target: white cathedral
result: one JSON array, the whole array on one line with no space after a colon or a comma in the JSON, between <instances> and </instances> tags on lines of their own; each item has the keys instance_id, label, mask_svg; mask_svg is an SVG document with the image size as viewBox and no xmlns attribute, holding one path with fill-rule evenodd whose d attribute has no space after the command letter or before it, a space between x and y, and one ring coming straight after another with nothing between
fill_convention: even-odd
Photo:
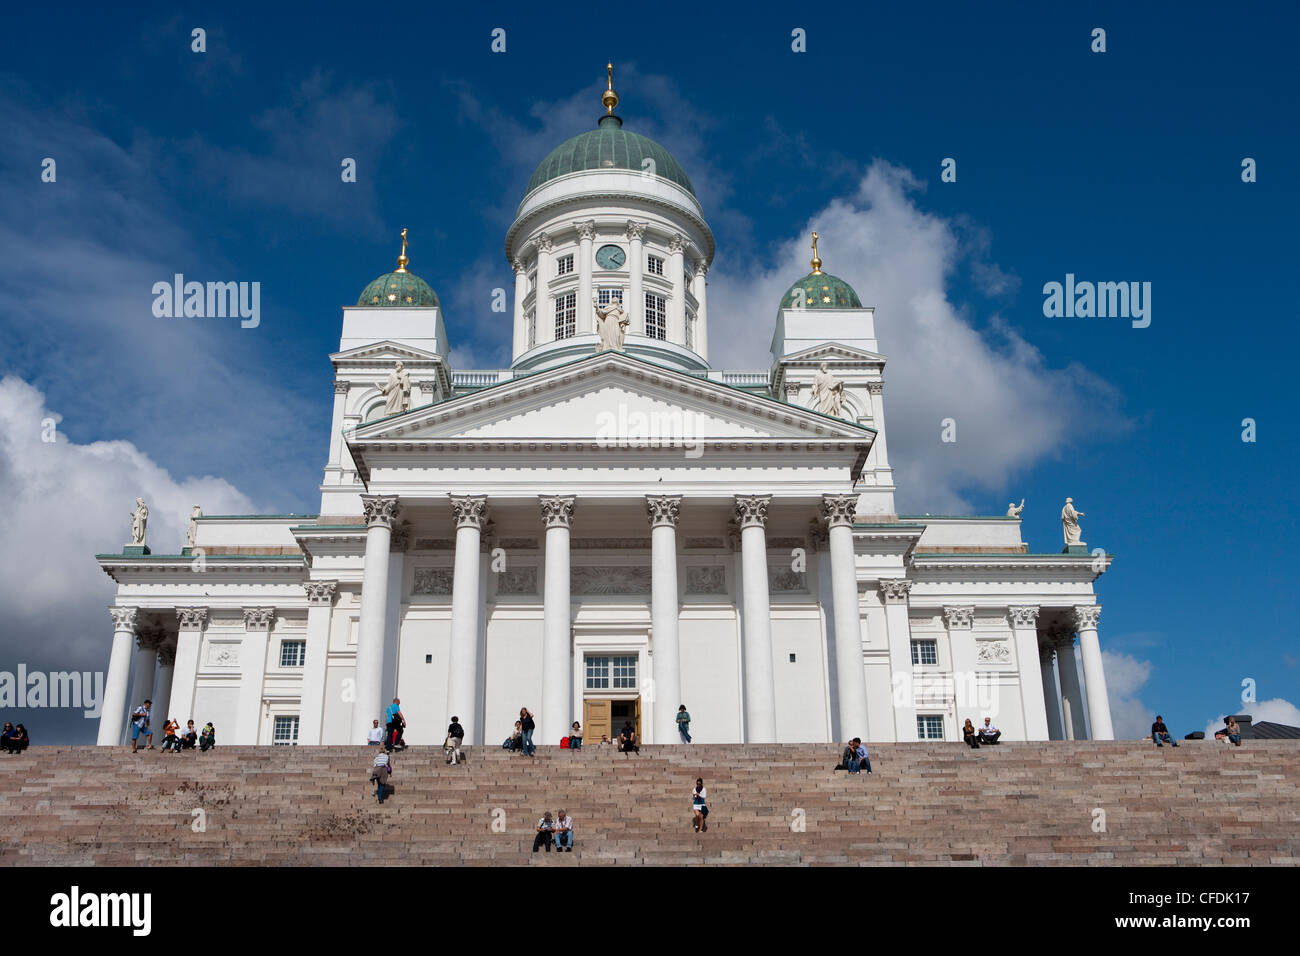
<instances>
[{"instance_id":1,"label":"white cathedral","mask_svg":"<svg viewBox=\"0 0 1300 956\"><path fill-rule=\"evenodd\" d=\"M963 722L991 716L1006 740L1112 738L1093 584L1111 559L1082 545L1070 506L1063 552L1030 553L1017 516L897 515L884 416L884 366L873 315L847 283L821 270L814 233L812 269L775 304L770 368L735 372L710 365L707 278L715 241L686 172L661 145L623 128L611 79L597 127L561 143L535 169L504 244L515 273L512 364L505 370L453 370L441 306L431 286L407 269L405 229L397 270L375 279L343 314L319 515L194 515L182 554L152 554L141 502L130 545L96 560L117 585L100 745L120 743L131 707L152 698L155 734L166 717L214 723L221 744L360 744L392 698L400 697L410 743L438 743L455 714L472 744L498 745L524 705L537 714L536 742L553 746L580 720L588 746L631 720L647 744L679 743L674 716L685 703L697 743L960 740Z\"/></svg>"}]
</instances>

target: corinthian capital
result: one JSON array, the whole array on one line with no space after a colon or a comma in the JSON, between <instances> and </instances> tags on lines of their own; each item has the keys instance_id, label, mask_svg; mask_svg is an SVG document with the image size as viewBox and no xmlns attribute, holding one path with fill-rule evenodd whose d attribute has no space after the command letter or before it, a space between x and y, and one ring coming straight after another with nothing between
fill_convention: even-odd
<instances>
[{"instance_id":1,"label":"corinthian capital","mask_svg":"<svg viewBox=\"0 0 1300 956\"><path fill-rule=\"evenodd\" d=\"M829 527L847 526L851 527L856 515L857 495L823 495L821 510L822 517L827 520Z\"/></svg>"},{"instance_id":2,"label":"corinthian capital","mask_svg":"<svg viewBox=\"0 0 1300 956\"><path fill-rule=\"evenodd\" d=\"M548 253L552 252L553 246L551 237L545 232L540 232L533 241L538 251Z\"/></svg>"},{"instance_id":3,"label":"corinthian capital","mask_svg":"<svg viewBox=\"0 0 1300 956\"><path fill-rule=\"evenodd\" d=\"M338 380L336 379L334 383L334 389L336 394L342 394L346 395L350 389L350 382L346 380Z\"/></svg>"},{"instance_id":4,"label":"corinthian capital","mask_svg":"<svg viewBox=\"0 0 1300 956\"><path fill-rule=\"evenodd\" d=\"M761 495L759 496L735 496L735 514L741 530L751 527L765 527L772 495Z\"/></svg>"},{"instance_id":5,"label":"corinthian capital","mask_svg":"<svg viewBox=\"0 0 1300 956\"><path fill-rule=\"evenodd\" d=\"M306 591L309 606L329 606L335 594L338 581L310 581L303 585Z\"/></svg>"},{"instance_id":6,"label":"corinthian capital","mask_svg":"<svg viewBox=\"0 0 1300 956\"><path fill-rule=\"evenodd\" d=\"M668 246L668 251L673 254L678 254L683 253L686 247L686 240L681 234L675 234L670 240Z\"/></svg>"},{"instance_id":7,"label":"corinthian capital","mask_svg":"<svg viewBox=\"0 0 1300 956\"><path fill-rule=\"evenodd\" d=\"M596 233L596 224L593 219L577 224L580 239L588 241L594 240Z\"/></svg>"},{"instance_id":8,"label":"corinthian capital","mask_svg":"<svg viewBox=\"0 0 1300 956\"><path fill-rule=\"evenodd\" d=\"M115 606L110 606L109 611L113 621L115 631L132 631L136 628L138 611L137 607Z\"/></svg>"},{"instance_id":9,"label":"corinthian capital","mask_svg":"<svg viewBox=\"0 0 1300 956\"><path fill-rule=\"evenodd\" d=\"M702 280L706 279L708 271L708 267L701 261L696 262L695 275L698 280Z\"/></svg>"},{"instance_id":10,"label":"corinthian capital","mask_svg":"<svg viewBox=\"0 0 1300 956\"><path fill-rule=\"evenodd\" d=\"M174 666L176 651L176 645L172 644L161 644L158 650L158 661L161 666Z\"/></svg>"},{"instance_id":11,"label":"corinthian capital","mask_svg":"<svg viewBox=\"0 0 1300 956\"><path fill-rule=\"evenodd\" d=\"M681 496L647 496L646 501L648 518L652 527L667 526L677 527L680 514Z\"/></svg>"},{"instance_id":12,"label":"corinthian capital","mask_svg":"<svg viewBox=\"0 0 1300 956\"><path fill-rule=\"evenodd\" d=\"M177 608L176 612L178 620L178 626L181 631L197 631L202 630L206 622L207 608L203 607L188 607L186 608Z\"/></svg>"},{"instance_id":13,"label":"corinthian capital","mask_svg":"<svg viewBox=\"0 0 1300 956\"><path fill-rule=\"evenodd\" d=\"M362 494L361 498L367 527L380 526L391 529L393 527L399 506L398 496L389 496Z\"/></svg>"},{"instance_id":14,"label":"corinthian capital","mask_svg":"<svg viewBox=\"0 0 1300 956\"><path fill-rule=\"evenodd\" d=\"M545 528L557 527L570 528L572 523L575 507L575 496L539 496L540 506Z\"/></svg>"},{"instance_id":15,"label":"corinthian capital","mask_svg":"<svg viewBox=\"0 0 1300 956\"><path fill-rule=\"evenodd\" d=\"M820 520L814 518L809 521L808 536L811 548L815 552L819 552L825 550L828 544L829 537L827 526Z\"/></svg>"},{"instance_id":16,"label":"corinthian capital","mask_svg":"<svg viewBox=\"0 0 1300 956\"><path fill-rule=\"evenodd\" d=\"M513 271L517 276L523 273L525 269L525 263L520 257L513 258L511 263Z\"/></svg>"},{"instance_id":17,"label":"corinthian capital","mask_svg":"<svg viewBox=\"0 0 1300 956\"><path fill-rule=\"evenodd\" d=\"M461 496L449 494L452 509L457 528L470 527L482 531L487 520L487 505L485 496Z\"/></svg>"},{"instance_id":18,"label":"corinthian capital","mask_svg":"<svg viewBox=\"0 0 1300 956\"><path fill-rule=\"evenodd\" d=\"M646 227L644 223L640 223L629 220L626 225L626 236L629 241L640 240L643 238Z\"/></svg>"},{"instance_id":19,"label":"corinthian capital","mask_svg":"<svg viewBox=\"0 0 1300 956\"><path fill-rule=\"evenodd\" d=\"M245 608L243 612L244 622L246 631L258 632L263 631L269 631L275 612L275 608Z\"/></svg>"},{"instance_id":20,"label":"corinthian capital","mask_svg":"<svg viewBox=\"0 0 1300 956\"><path fill-rule=\"evenodd\" d=\"M1096 630L1101 610L1101 605L1087 605L1085 606L1074 606L1073 611L1073 623L1076 631Z\"/></svg>"},{"instance_id":21,"label":"corinthian capital","mask_svg":"<svg viewBox=\"0 0 1300 956\"><path fill-rule=\"evenodd\" d=\"M1023 629L1036 627L1040 609L1036 606L1013 606L1008 608L1008 618L1012 629Z\"/></svg>"},{"instance_id":22,"label":"corinthian capital","mask_svg":"<svg viewBox=\"0 0 1300 956\"><path fill-rule=\"evenodd\" d=\"M881 579L878 584L881 595L886 604L894 604L905 603L908 599L912 585L912 581L905 579Z\"/></svg>"},{"instance_id":23,"label":"corinthian capital","mask_svg":"<svg viewBox=\"0 0 1300 956\"><path fill-rule=\"evenodd\" d=\"M971 629L973 622L974 606L944 606L943 611L946 626L949 630L958 629Z\"/></svg>"},{"instance_id":24,"label":"corinthian capital","mask_svg":"<svg viewBox=\"0 0 1300 956\"><path fill-rule=\"evenodd\" d=\"M137 647L142 650L151 650L156 651L166 636L166 632L159 628L142 628L137 632L136 639Z\"/></svg>"}]
</instances>

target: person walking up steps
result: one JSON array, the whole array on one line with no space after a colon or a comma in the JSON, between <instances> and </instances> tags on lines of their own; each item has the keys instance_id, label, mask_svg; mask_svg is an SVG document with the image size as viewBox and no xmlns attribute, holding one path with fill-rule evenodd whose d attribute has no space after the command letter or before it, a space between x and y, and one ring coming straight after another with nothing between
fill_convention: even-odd
<instances>
[{"instance_id":1,"label":"person walking up steps","mask_svg":"<svg viewBox=\"0 0 1300 956\"><path fill-rule=\"evenodd\" d=\"M394 769L390 753L385 749L376 754L372 763L369 780L376 783L376 794L378 803L382 804L388 795L388 781Z\"/></svg>"},{"instance_id":2,"label":"person walking up steps","mask_svg":"<svg viewBox=\"0 0 1300 956\"><path fill-rule=\"evenodd\" d=\"M447 762L454 766L458 764L463 758L461 751L464 735L464 730L457 716L453 715L447 733L445 748L447 752Z\"/></svg>"},{"instance_id":3,"label":"person walking up steps","mask_svg":"<svg viewBox=\"0 0 1300 956\"><path fill-rule=\"evenodd\" d=\"M709 812L707 804L707 791L701 778L697 778L696 784L692 794L692 810L694 821L694 828L696 832L707 831L707 817Z\"/></svg>"},{"instance_id":4,"label":"person walking up steps","mask_svg":"<svg viewBox=\"0 0 1300 956\"><path fill-rule=\"evenodd\" d=\"M677 725L681 738L684 743L691 743L692 739L689 732L691 717L683 703L679 708L676 718Z\"/></svg>"},{"instance_id":5,"label":"person walking up steps","mask_svg":"<svg viewBox=\"0 0 1300 956\"><path fill-rule=\"evenodd\" d=\"M524 754L531 757L536 753L532 738L535 727L534 715L524 706L520 711L520 728L522 736L522 750Z\"/></svg>"},{"instance_id":6,"label":"person walking up steps","mask_svg":"<svg viewBox=\"0 0 1300 956\"><path fill-rule=\"evenodd\" d=\"M133 711L131 721L132 753L138 752L139 737L143 735L146 739L147 749L154 749L152 743L152 734L150 726L152 700L147 699Z\"/></svg>"}]
</instances>

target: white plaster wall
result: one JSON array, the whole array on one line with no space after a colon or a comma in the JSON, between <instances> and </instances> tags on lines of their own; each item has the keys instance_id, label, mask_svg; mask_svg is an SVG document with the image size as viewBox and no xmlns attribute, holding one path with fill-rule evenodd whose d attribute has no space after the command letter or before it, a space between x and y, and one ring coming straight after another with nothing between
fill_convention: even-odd
<instances>
[{"instance_id":1,"label":"white plaster wall","mask_svg":"<svg viewBox=\"0 0 1300 956\"><path fill-rule=\"evenodd\" d=\"M682 614L679 624L682 699L692 716L691 734L695 743L737 742L742 736L741 720L742 710L740 686L739 625L733 608L710 613L701 610Z\"/></svg>"},{"instance_id":2,"label":"white plaster wall","mask_svg":"<svg viewBox=\"0 0 1300 956\"><path fill-rule=\"evenodd\" d=\"M512 612L499 610L488 623L486 645L487 677L485 696L486 703L484 737L487 746L500 746L502 740L511 733L520 708L525 706L536 715L540 713L542 685L542 616L540 612Z\"/></svg>"},{"instance_id":3,"label":"white plaster wall","mask_svg":"<svg viewBox=\"0 0 1300 956\"><path fill-rule=\"evenodd\" d=\"M1001 517L951 518L938 518L930 516L903 516L902 520L912 520L926 525L918 545L924 547L961 546L1005 547L1007 551L1017 551L1021 545L1020 520Z\"/></svg>"},{"instance_id":4,"label":"white plaster wall","mask_svg":"<svg viewBox=\"0 0 1300 956\"><path fill-rule=\"evenodd\" d=\"M350 701L355 698L354 665L350 664L332 664L327 667L322 732L322 743L332 745L359 743L350 739L353 705ZM345 695L345 690L350 685L353 691Z\"/></svg>"},{"instance_id":5,"label":"white plaster wall","mask_svg":"<svg viewBox=\"0 0 1300 956\"><path fill-rule=\"evenodd\" d=\"M437 616L409 616L401 629L398 693L403 713L407 720L406 740L408 744L439 745L443 741L450 714L447 710L447 672L450 644L451 625L449 613L440 609ZM386 708L391 702L391 698L384 701ZM433 661L426 663L426 656L431 656Z\"/></svg>"},{"instance_id":6,"label":"white plaster wall","mask_svg":"<svg viewBox=\"0 0 1300 956\"><path fill-rule=\"evenodd\" d=\"M447 355L447 344L441 309L437 308L386 308L344 307L342 335L339 352L388 340L442 355Z\"/></svg>"},{"instance_id":7,"label":"white plaster wall","mask_svg":"<svg viewBox=\"0 0 1300 956\"><path fill-rule=\"evenodd\" d=\"M825 652L822 646L821 624L815 610L782 611L774 607L772 628L774 680L776 695L777 741L783 743L808 742L824 742L829 740L825 677ZM792 663L789 659L792 652L797 659Z\"/></svg>"}]
</instances>

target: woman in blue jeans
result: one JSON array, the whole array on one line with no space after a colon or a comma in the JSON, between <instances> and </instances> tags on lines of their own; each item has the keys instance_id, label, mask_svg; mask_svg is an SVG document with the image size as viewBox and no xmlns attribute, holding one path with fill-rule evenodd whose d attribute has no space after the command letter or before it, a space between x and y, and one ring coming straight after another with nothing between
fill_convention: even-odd
<instances>
[{"instance_id":1,"label":"woman in blue jeans","mask_svg":"<svg viewBox=\"0 0 1300 956\"><path fill-rule=\"evenodd\" d=\"M523 753L529 756L533 756L535 752L535 747L532 740L532 736L535 729L534 715L524 706L520 712L520 718L522 734L522 745Z\"/></svg>"}]
</instances>

